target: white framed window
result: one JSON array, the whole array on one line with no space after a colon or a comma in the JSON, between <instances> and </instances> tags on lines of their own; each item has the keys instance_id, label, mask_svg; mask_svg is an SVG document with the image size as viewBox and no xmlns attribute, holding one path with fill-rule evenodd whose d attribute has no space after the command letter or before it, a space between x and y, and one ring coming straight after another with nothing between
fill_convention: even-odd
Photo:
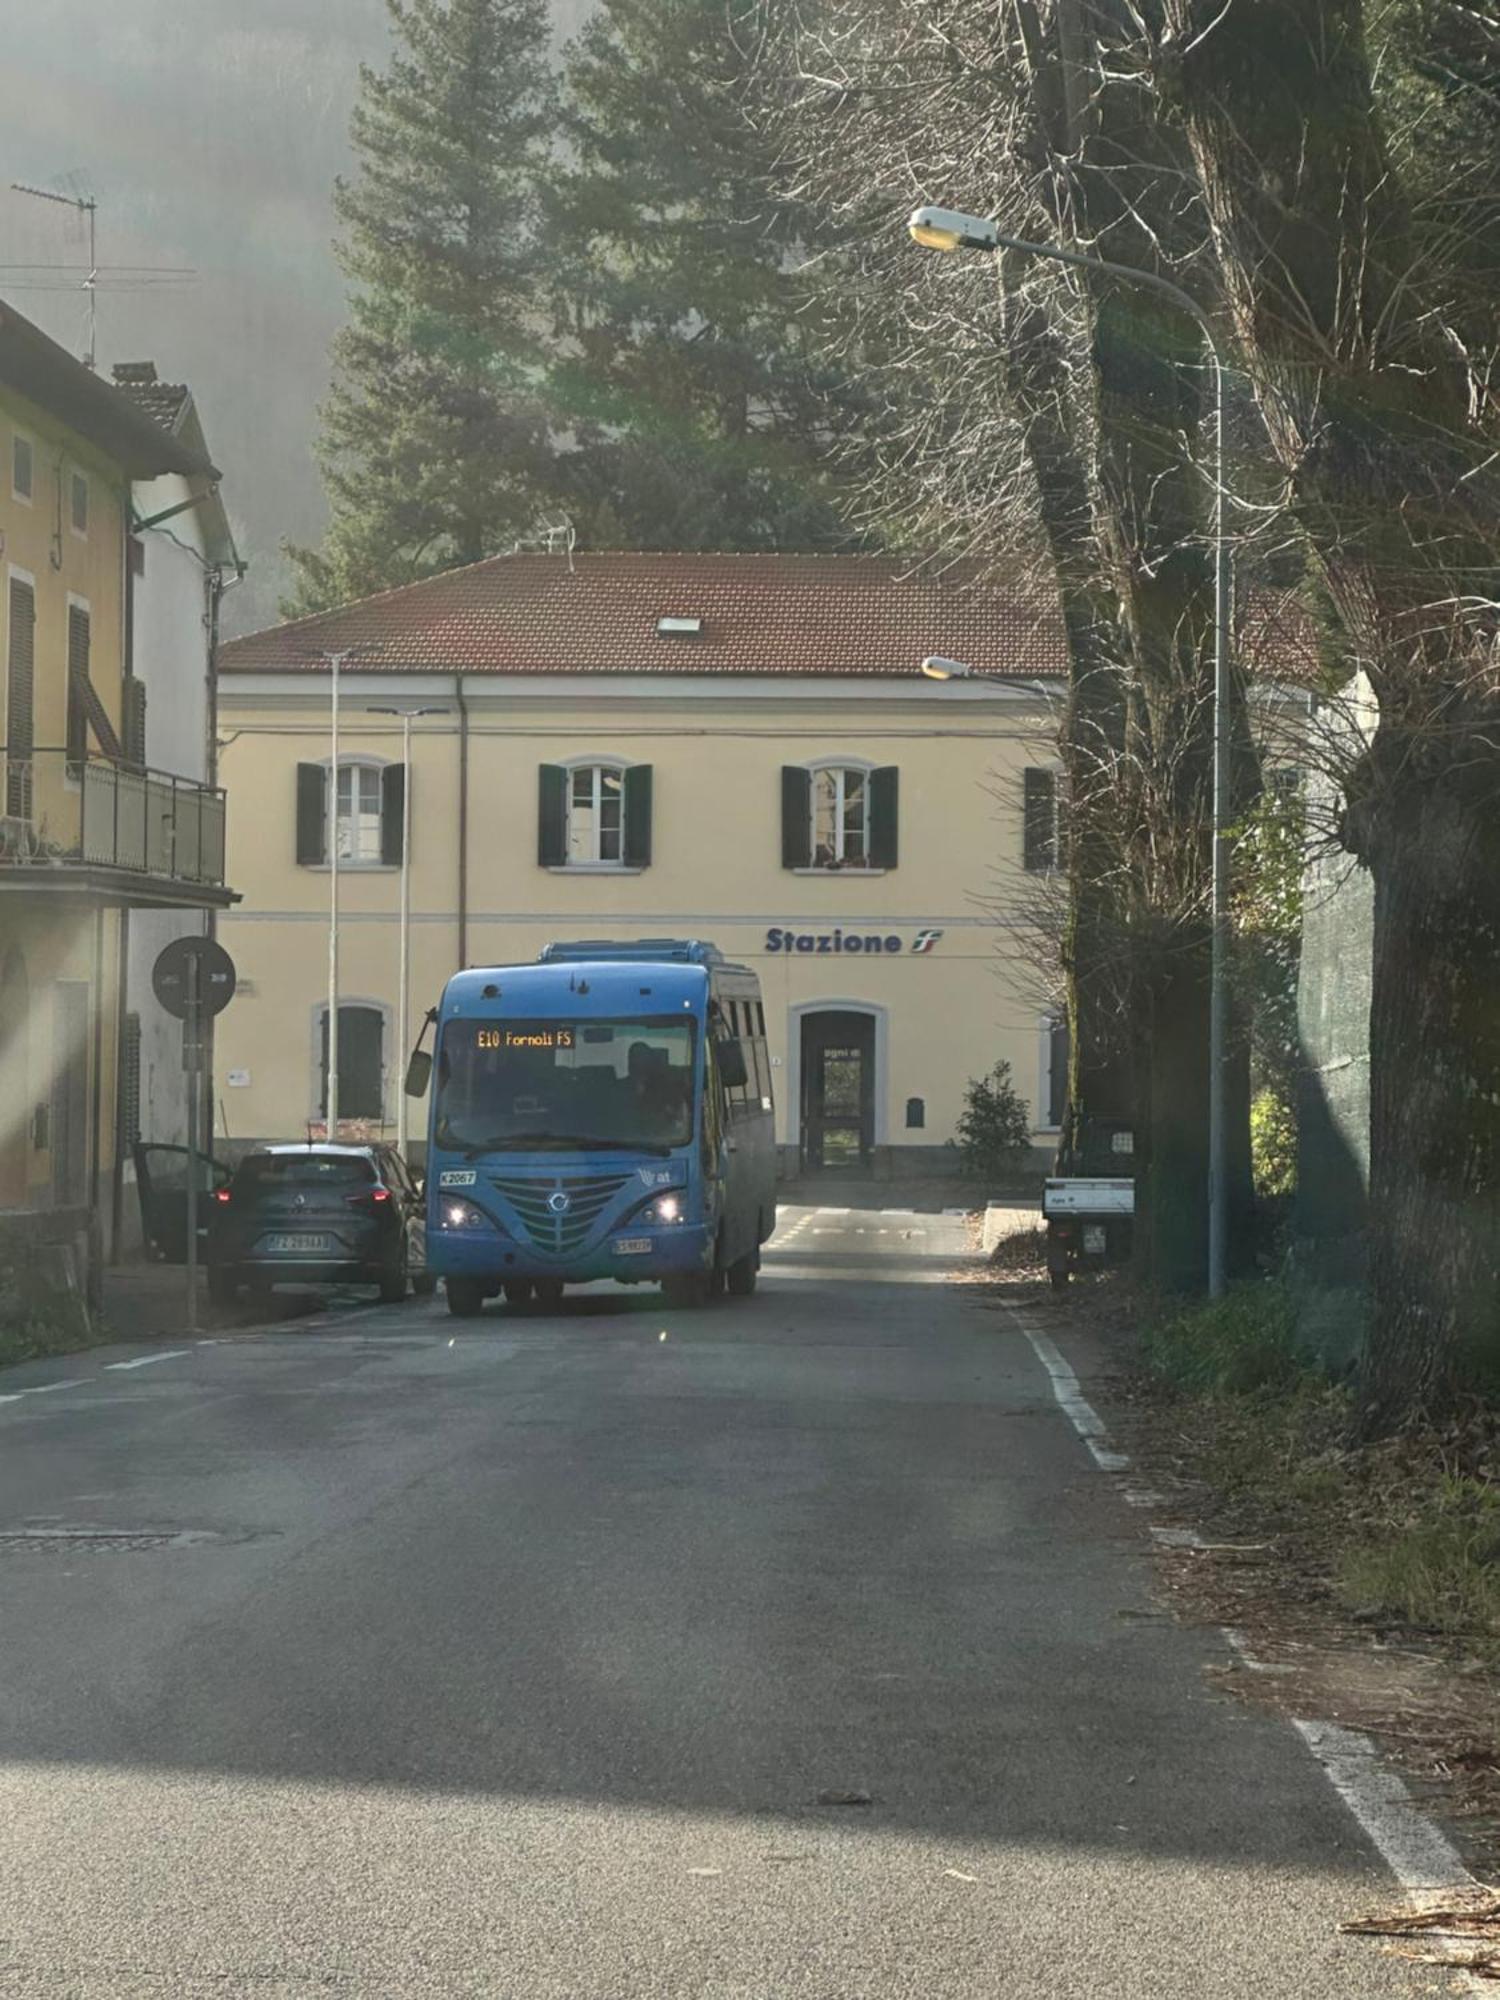
<instances>
[{"instance_id":1,"label":"white framed window","mask_svg":"<svg viewBox=\"0 0 1500 2000\"><path fill-rule=\"evenodd\" d=\"M89 526L90 490L87 475L73 468L69 477L70 509L70 523L73 534L81 538L87 539Z\"/></svg>"},{"instance_id":2,"label":"white framed window","mask_svg":"<svg viewBox=\"0 0 1500 2000\"><path fill-rule=\"evenodd\" d=\"M337 852L341 863L378 864L382 858L383 800L383 767L367 763L341 760L338 773L336 823Z\"/></svg>"},{"instance_id":3,"label":"white framed window","mask_svg":"<svg viewBox=\"0 0 1500 2000\"><path fill-rule=\"evenodd\" d=\"M818 767L811 772L811 842L813 868L865 868L870 866L870 772L867 767L842 764Z\"/></svg>"},{"instance_id":4,"label":"white framed window","mask_svg":"<svg viewBox=\"0 0 1500 2000\"><path fill-rule=\"evenodd\" d=\"M11 456L11 492L14 499L28 506L32 504L34 488L35 447L33 438L19 429L12 433Z\"/></svg>"},{"instance_id":5,"label":"white framed window","mask_svg":"<svg viewBox=\"0 0 1500 2000\"><path fill-rule=\"evenodd\" d=\"M623 865L625 848L625 773L621 766L599 763L574 765L567 774L567 865Z\"/></svg>"}]
</instances>

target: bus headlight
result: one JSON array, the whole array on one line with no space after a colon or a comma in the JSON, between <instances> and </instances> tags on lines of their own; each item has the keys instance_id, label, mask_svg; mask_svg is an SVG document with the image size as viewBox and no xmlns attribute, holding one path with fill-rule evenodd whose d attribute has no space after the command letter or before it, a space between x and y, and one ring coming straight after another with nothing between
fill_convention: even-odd
<instances>
[{"instance_id":1,"label":"bus headlight","mask_svg":"<svg viewBox=\"0 0 1500 2000\"><path fill-rule=\"evenodd\" d=\"M641 1212L641 1219L647 1222L663 1224L674 1224L682 1219L683 1206L681 1197L668 1192L658 1197Z\"/></svg>"},{"instance_id":2,"label":"bus headlight","mask_svg":"<svg viewBox=\"0 0 1500 2000\"><path fill-rule=\"evenodd\" d=\"M495 1225L489 1216L471 1202L452 1196L443 1196L439 1201L436 1220L440 1228L454 1230L494 1229Z\"/></svg>"}]
</instances>

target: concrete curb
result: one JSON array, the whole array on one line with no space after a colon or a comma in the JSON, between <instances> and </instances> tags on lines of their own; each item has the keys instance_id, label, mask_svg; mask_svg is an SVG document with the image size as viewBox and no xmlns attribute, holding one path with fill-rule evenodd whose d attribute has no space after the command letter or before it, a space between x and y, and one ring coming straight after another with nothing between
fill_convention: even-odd
<instances>
[{"instance_id":1,"label":"concrete curb","mask_svg":"<svg viewBox=\"0 0 1500 2000\"><path fill-rule=\"evenodd\" d=\"M1024 1229L1041 1226L1040 1203L1020 1203L1013 1201L1005 1203L986 1203L979 1240L982 1254L989 1255L1000 1241Z\"/></svg>"}]
</instances>

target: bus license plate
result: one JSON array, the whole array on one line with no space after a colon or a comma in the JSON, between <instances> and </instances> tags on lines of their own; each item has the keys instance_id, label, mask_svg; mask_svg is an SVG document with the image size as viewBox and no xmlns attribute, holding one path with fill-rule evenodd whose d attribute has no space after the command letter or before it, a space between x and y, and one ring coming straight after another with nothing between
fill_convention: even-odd
<instances>
[{"instance_id":1,"label":"bus license plate","mask_svg":"<svg viewBox=\"0 0 1500 2000\"><path fill-rule=\"evenodd\" d=\"M630 1254L649 1253L653 1247L653 1240L649 1237L628 1237L614 1240L614 1253L623 1255Z\"/></svg>"}]
</instances>

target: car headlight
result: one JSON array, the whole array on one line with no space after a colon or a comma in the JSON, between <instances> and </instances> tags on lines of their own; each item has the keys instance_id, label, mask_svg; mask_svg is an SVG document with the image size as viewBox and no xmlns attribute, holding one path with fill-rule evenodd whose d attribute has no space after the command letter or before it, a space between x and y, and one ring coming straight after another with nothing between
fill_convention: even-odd
<instances>
[{"instance_id":1,"label":"car headlight","mask_svg":"<svg viewBox=\"0 0 1500 2000\"><path fill-rule=\"evenodd\" d=\"M456 1230L496 1229L493 1220L476 1205L464 1199L444 1195L438 1203L436 1220L439 1228Z\"/></svg>"}]
</instances>

